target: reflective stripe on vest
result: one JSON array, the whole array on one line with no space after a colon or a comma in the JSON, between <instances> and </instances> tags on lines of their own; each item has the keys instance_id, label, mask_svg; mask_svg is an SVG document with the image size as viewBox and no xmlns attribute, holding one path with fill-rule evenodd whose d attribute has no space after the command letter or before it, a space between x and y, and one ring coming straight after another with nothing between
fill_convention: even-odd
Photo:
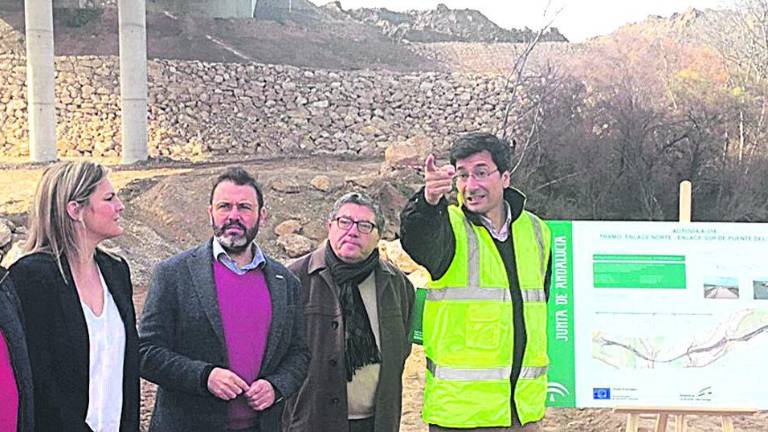
<instances>
[{"instance_id":1,"label":"reflective stripe on vest","mask_svg":"<svg viewBox=\"0 0 768 432\"><path fill-rule=\"evenodd\" d=\"M494 380L509 379L513 368L509 367L486 369L462 369L436 366L432 360L428 358L426 360L427 368L435 378L447 380ZM547 374L548 367L522 367L520 373L519 378L524 379L535 379Z\"/></svg>"},{"instance_id":2,"label":"reflective stripe on vest","mask_svg":"<svg viewBox=\"0 0 768 432\"><path fill-rule=\"evenodd\" d=\"M545 289L533 289L521 290L522 296L523 301L527 303L536 302L540 302L544 303L547 301Z\"/></svg>"},{"instance_id":3,"label":"reflective stripe on vest","mask_svg":"<svg viewBox=\"0 0 768 432\"><path fill-rule=\"evenodd\" d=\"M511 301L511 295L508 288L481 288L477 287L461 288L449 288L437 290L429 290L426 298L430 301L442 301L465 300L490 300L502 302L506 302Z\"/></svg>"},{"instance_id":4,"label":"reflective stripe on vest","mask_svg":"<svg viewBox=\"0 0 768 432\"><path fill-rule=\"evenodd\" d=\"M546 271L545 256L545 245L542 234L542 229L540 224L540 220L529 213L527 213L532 223L535 235L538 245L539 256L540 270L542 275L545 275ZM542 277L545 278L545 276Z\"/></svg>"},{"instance_id":5,"label":"reflective stripe on vest","mask_svg":"<svg viewBox=\"0 0 768 432\"><path fill-rule=\"evenodd\" d=\"M447 287L445 289L435 290L429 290L426 298L430 301L474 300L490 300L502 302L511 301L511 295L508 288L485 288L473 287L469 288ZM522 298L524 302L547 302L545 290L543 289L535 289L521 290Z\"/></svg>"},{"instance_id":6,"label":"reflective stripe on vest","mask_svg":"<svg viewBox=\"0 0 768 432\"><path fill-rule=\"evenodd\" d=\"M546 375L549 367L522 367L519 378L522 379L535 379Z\"/></svg>"},{"instance_id":7,"label":"reflective stripe on vest","mask_svg":"<svg viewBox=\"0 0 768 432\"><path fill-rule=\"evenodd\" d=\"M465 369L442 367L436 366L430 358L426 358L427 368L435 378L447 380L470 380L474 381L487 380L502 380L510 378L512 368L508 367L487 369Z\"/></svg>"},{"instance_id":8,"label":"reflective stripe on vest","mask_svg":"<svg viewBox=\"0 0 768 432\"><path fill-rule=\"evenodd\" d=\"M480 283L479 258L479 249L476 235L469 221L464 217L464 224L467 234L469 259L468 260L468 276L469 288L479 287Z\"/></svg>"}]
</instances>

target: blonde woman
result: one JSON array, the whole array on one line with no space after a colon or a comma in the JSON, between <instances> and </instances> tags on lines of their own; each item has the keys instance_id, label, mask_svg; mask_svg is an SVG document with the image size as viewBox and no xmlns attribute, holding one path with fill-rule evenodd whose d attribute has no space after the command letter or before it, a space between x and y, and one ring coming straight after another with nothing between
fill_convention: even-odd
<instances>
[{"instance_id":1,"label":"blonde woman","mask_svg":"<svg viewBox=\"0 0 768 432\"><path fill-rule=\"evenodd\" d=\"M138 348L129 267L123 259L105 252L98 247L101 241L119 236L124 231L118 223L124 207L107 177L107 170L95 162L61 162L46 169L38 185L30 215L26 255L10 267L10 275L16 287L26 321L26 334L34 385L34 418L36 431L138 431L139 402Z\"/></svg>"}]
</instances>

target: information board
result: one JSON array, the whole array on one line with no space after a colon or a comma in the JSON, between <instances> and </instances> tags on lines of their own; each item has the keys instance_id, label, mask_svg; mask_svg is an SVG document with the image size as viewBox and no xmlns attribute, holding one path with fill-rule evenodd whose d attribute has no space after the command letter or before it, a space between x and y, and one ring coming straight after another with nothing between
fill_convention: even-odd
<instances>
[{"instance_id":1,"label":"information board","mask_svg":"<svg viewBox=\"0 0 768 432\"><path fill-rule=\"evenodd\" d=\"M738 407L768 409L768 391L765 373L768 369L768 224L706 223L548 221L552 233L552 281L549 304L549 405L565 407L668 406Z\"/></svg>"}]
</instances>

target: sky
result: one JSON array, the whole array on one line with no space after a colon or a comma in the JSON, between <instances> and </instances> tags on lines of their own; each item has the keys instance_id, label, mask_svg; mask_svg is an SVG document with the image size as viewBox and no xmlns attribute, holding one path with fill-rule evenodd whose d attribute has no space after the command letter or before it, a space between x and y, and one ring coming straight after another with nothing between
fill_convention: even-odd
<instances>
[{"instance_id":1,"label":"sky","mask_svg":"<svg viewBox=\"0 0 768 432\"><path fill-rule=\"evenodd\" d=\"M521 29L526 26L535 30L540 28L554 18L553 25L572 42L580 42L591 37L610 33L624 24L641 21L651 15L669 16L676 12L682 12L692 6L699 9L714 8L732 8L735 0L552 0L546 20L543 15L548 2L544 0L341 0L342 8L347 9L363 7L384 7L391 10L400 11L412 9L434 9L438 3L443 3L453 9L477 9L501 27ZM331 0L312 0L321 6Z\"/></svg>"}]
</instances>

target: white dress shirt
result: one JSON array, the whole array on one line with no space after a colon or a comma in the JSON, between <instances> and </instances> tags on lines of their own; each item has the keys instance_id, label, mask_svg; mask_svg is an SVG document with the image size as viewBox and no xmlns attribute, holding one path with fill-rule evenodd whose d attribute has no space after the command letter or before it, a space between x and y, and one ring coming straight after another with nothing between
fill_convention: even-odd
<instances>
[{"instance_id":1,"label":"white dress shirt","mask_svg":"<svg viewBox=\"0 0 768 432\"><path fill-rule=\"evenodd\" d=\"M123 399L123 376L126 338L124 324L111 294L103 277L99 271L103 294L103 309L100 316L95 315L89 306L80 301L86 321L89 338L89 400L86 418L86 424L95 432L119 432Z\"/></svg>"}]
</instances>

